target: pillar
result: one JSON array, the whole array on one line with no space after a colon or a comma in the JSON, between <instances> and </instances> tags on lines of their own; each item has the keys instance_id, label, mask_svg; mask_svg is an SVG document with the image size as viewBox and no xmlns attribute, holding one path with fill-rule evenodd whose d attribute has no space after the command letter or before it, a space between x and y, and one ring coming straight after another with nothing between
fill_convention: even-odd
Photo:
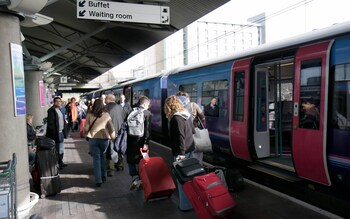
<instances>
[{"instance_id":1,"label":"pillar","mask_svg":"<svg viewBox=\"0 0 350 219\"><path fill-rule=\"evenodd\" d=\"M17 157L16 175L17 181L17 208L20 212L24 207L29 205L30 201L29 174L27 141L26 130L26 121L25 116L15 116L14 97L14 88L11 63L10 43L21 45L20 34L20 29L19 18L15 15L0 11L0 76L0 113L0 161L6 161L12 158L12 153L16 153Z\"/></svg>"},{"instance_id":2,"label":"pillar","mask_svg":"<svg viewBox=\"0 0 350 219\"><path fill-rule=\"evenodd\" d=\"M44 102L45 107L41 105L40 94L40 90L39 81L43 81L43 72L41 71L26 71L25 74L25 86L26 98L27 114L32 114L34 118L33 119L33 126L35 127L39 125L42 125L43 120L47 115L46 110L47 108L45 103ZM46 84L43 83L44 93Z\"/></svg>"}]
</instances>

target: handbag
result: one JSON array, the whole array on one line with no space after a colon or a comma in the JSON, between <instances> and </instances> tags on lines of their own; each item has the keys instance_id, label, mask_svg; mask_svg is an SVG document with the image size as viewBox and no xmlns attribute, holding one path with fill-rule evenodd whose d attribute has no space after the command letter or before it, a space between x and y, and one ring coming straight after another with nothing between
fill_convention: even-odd
<instances>
[{"instance_id":1,"label":"handbag","mask_svg":"<svg viewBox=\"0 0 350 219\"><path fill-rule=\"evenodd\" d=\"M212 144L209 135L208 129L204 128L202 129L196 128L195 127L193 136L195 147L195 151L198 152L212 152ZM204 127L201 121L199 120L202 127Z\"/></svg>"}]
</instances>

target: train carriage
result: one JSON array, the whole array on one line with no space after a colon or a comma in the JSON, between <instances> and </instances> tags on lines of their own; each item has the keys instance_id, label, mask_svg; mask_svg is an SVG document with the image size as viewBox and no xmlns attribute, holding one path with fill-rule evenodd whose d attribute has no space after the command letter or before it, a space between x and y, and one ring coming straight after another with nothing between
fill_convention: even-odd
<instances>
[{"instance_id":1,"label":"train carriage","mask_svg":"<svg viewBox=\"0 0 350 219\"><path fill-rule=\"evenodd\" d=\"M276 167L297 177L328 186L335 185L350 190L350 149L348 145L350 138L350 21L290 39L264 45L239 53L175 69L171 71L144 79L130 81L113 87L124 94L133 105L140 95L146 95L152 100L150 109L153 113L152 128L157 140L167 139L167 121L163 112L164 101L167 96L176 94L180 90L189 93L191 100L203 108L214 97L218 98L219 116L206 116L206 121L215 152L219 152L223 156L242 161L247 165L260 170L267 166Z\"/></svg>"}]
</instances>

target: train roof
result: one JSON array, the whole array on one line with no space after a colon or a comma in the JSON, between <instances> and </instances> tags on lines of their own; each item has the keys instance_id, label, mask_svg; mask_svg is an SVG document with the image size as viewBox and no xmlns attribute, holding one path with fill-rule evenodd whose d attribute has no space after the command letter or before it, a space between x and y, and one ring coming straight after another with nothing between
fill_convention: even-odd
<instances>
[{"instance_id":1,"label":"train roof","mask_svg":"<svg viewBox=\"0 0 350 219\"><path fill-rule=\"evenodd\" d=\"M125 82L114 86L113 88L117 88L118 87L127 85L132 84L143 81L155 78L160 78L164 75L163 71L162 73L155 74L150 76L142 77L144 78L139 78Z\"/></svg>"},{"instance_id":2,"label":"train roof","mask_svg":"<svg viewBox=\"0 0 350 219\"><path fill-rule=\"evenodd\" d=\"M350 21L338 24L325 28L316 30L300 35L266 44L240 52L236 52L231 54L216 58L184 66L173 69L167 72L170 74L174 74L185 71L196 69L205 66L221 63L229 61L241 59L250 57L276 50L294 47L298 45L314 42L327 39L327 38L341 36L350 33Z\"/></svg>"}]
</instances>

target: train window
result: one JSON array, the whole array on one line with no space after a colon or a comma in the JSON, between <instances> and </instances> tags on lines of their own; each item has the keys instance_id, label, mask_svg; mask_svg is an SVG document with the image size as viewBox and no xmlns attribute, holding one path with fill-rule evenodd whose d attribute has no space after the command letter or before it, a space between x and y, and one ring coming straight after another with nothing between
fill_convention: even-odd
<instances>
[{"instance_id":1,"label":"train window","mask_svg":"<svg viewBox=\"0 0 350 219\"><path fill-rule=\"evenodd\" d=\"M334 78L332 79L333 83L333 91L332 93L333 97L331 101L333 101L332 106L334 107L331 109L332 120L331 124L333 128L344 130L350 130L350 109L349 105L350 95L350 64L340 64L331 69L334 71Z\"/></svg>"},{"instance_id":2,"label":"train window","mask_svg":"<svg viewBox=\"0 0 350 219\"><path fill-rule=\"evenodd\" d=\"M243 72L235 72L234 77L234 97L233 110L234 108L233 115L233 120L239 121L243 121L244 115L244 97L245 77L245 73Z\"/></svg>"},{"instance_id":3,"label":"train window","mask_svg":"<svg viewBox=\"0 0 350 219\"><path fill-rule=\"evenodd\" d=\"M300 100L301 112L299 115L299 127L307 129L319 129L320 114L320 110L321 76L321 66L322 64L321 59L316 59L312 60L301 61L300 83Z\"/></svg>"},{"instance_id":4,"label":"train window","mask_svg":"<svg viewBox=\"0 0 350 219\"><path fill-rule=\"evenodd\" d=\"M194 84L183 84L179 86L179 91L182 91L188 93L190 97L191 102L197 102L197 84L193 83Z\"/></svg>"},{"instance_id":5,"label":"train window","mask_svg":"<svg viewBox=\"0 0 350 219\"><path fill-rule=\"evenodd\" d=\"M207 81L203 82L202 87L202 103L201 103L204 107L209 105L212 98L216 98L217 100L217 105L219 109L219 115L215 115L215 116L222 117L226 117L227 115L228 108L227 104L228 88L228 81L226 80L218 80L214 81Z\"/></svg>"},{"instance_id":6,"label":"train window","mask_svg":"<svg viewBox=\"0 0 350 219\"><path fill-rule=\"evenodd\" d=\"M141 96L145 96L149 98L150 98L150 90L148 89L144 89L146 90L139 89L141 90L133 90L133 100L132 104L135 105L137 102L138 104L138 101Z\"/></svg>"}]
</instances>

